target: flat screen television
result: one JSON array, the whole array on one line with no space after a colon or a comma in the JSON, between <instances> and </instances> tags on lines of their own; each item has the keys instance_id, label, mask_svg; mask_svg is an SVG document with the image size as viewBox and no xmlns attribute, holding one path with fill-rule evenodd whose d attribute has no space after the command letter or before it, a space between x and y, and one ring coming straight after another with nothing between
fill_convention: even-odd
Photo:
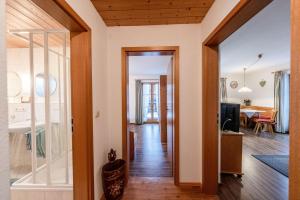
<instances>
[{"instance_id":1,"label":"flat screen television","mask_svg":"<svg viewBox=\"0 0 300 200\"><path fill-rule=\"evenodd\" d=\"M221 128L224 132L226 130L228 131L239 132L240 122L240 104L228 103L221 103Z\"/></svg>"}]
</instances>

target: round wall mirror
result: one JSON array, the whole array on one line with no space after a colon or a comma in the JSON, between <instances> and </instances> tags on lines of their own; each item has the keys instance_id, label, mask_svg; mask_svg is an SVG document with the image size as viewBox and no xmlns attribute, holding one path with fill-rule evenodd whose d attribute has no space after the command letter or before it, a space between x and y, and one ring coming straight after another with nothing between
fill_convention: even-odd
<instances>
[{"instance_id":1,"label":"round wall mirror","mask_svg":"<svg viewBox=\"0 0 300 200\"><path fill-rule=\"evenodd\" d=\"M8 97L15 97L21 94L22 90L22 81L19 75L15 72L8 72L7 75L7 93Z\"/></svg>"},{"instance_id":2,"label":"round wall mirror","mask_svg":"<svg viewBox=\"0 0 300 200\"><path fill-rule=\"evenodd\" d=\"M42 73L38 73L35 78L36 82L36 94L41 97L44 97L45 95L45 75ZM55 93L57 86L56 78L49 74L49 85L50 95L52 95Z\"/></svg>"}]
</instances>

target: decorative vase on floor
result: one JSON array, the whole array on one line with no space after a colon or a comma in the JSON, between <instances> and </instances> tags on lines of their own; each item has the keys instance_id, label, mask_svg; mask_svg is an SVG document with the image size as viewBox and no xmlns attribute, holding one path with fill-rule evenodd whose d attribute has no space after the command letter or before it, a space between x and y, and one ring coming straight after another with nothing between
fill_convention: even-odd
<instances>
[{"instance_id":1,"label":"decorative vase on floor","mask_svg":"<svg viewBox=\"0 0 300 200\"><path fill-rule=\"evenodd\" d=\"M125 184L125 177L126 161L121 159L116 159L116 151L112 149L111 149L109 154L108 155L109 162L103 166L102 171L102 176L103 188L106 200L119 200L122 198L124 190Z\"/></svg>"}]
</instances>

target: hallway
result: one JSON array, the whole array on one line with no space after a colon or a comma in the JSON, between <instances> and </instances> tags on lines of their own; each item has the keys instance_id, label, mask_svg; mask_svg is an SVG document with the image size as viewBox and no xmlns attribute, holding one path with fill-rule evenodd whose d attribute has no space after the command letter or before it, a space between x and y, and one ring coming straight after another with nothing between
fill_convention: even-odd
<instances>
[{"instance_id":1,"label":"hallway","mask_svg":"<svg viewBox=\"0 0 300 200\"><path fill-rule=\"evenodd\" d=\"M141 177L172 177L172 161L168 160L167 149L167 144L161 144L160 139L160 135L159 124L145 124L140 126L136 125L130 125L128 130L135 132L135 159L130 162L130 176Z\"/></svg>"},{"instance_id":2,"label":"hallway","mask_svg":"<svg viewBox=\"0 0 300 200\"><path fill-rule=\"evenodd\" d=\"M203 194L197 189L186 189L175 186L172 178L159 178L151 177L153 178L134 177L129 178L129 183L125 191L124 195L122 199L125 200L169 200L212 200L219 199L215 196L208 196Z\"/></svg>"}]
</instances>

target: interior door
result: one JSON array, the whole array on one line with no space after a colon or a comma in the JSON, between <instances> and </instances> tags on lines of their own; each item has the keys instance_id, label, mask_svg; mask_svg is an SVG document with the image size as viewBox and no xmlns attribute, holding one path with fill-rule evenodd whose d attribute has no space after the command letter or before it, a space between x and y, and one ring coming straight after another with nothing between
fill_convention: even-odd
<instances>
[{"instance_id":1,"label":"interior door","mask_svg":"<svg viewBox=\"0 0 300 200\"><path fill-rule=\"evenodd\" d=\"M174 96L173 76L173 57L172 57L168 67L167 74L167 143L168 159L173 163L173 135L174 125L173 121L174 117L174 102L173 104ZM173 168L173 164L172 164L172 168ZM172 170L173 173L173 169Z\"/></svg>"},{"instance_id":2,"label":"interior door","mask_svg":"<svg viewBox=\"0 0 300 200\"><path fill-rule=\"evenodd\" d=\"M159 117L158 111L159 105L159 86L158 82L151 82L147 83L144 83L143 86L144 106L144 122L149 123L158 123Z\"/></svg>"},{"instance_id":3,"label":"interior door","mask_svg":"<svg viewBox=\"0 0 300 200\"><path fill-rule=\"evenodd\" d=\"M160 78L160 129L161 139L161 143L167 143L167 75L161 75Z\"/></svg>"}]
</instances>

